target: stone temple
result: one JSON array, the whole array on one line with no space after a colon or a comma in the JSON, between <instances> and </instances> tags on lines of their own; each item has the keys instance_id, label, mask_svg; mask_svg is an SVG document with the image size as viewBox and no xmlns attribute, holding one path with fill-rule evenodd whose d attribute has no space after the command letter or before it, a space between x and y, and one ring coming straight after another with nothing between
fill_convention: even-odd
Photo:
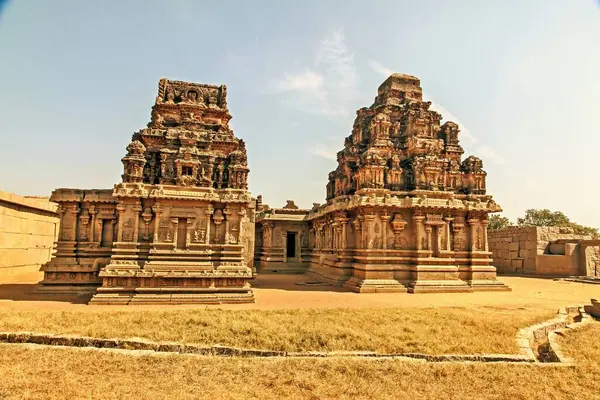
<instances>
[{"instance_id":1,"label":"stone temple","mask_svg":"<svg viewBox=\"0 0 600 400\"><path fill-rule=\"evenodd\" d=\"M253 277L254 203L247 189L247 157L244 141L236 138L228 123L231 118L228 110L226 86L211 86L163 79L159 81L158 93L148 126L134 134L122 161L124 169L121 182L111 190L58 189L52 193L51 200L59 204L60 232L55 258L41 268L44 272L43 291L55 292L91 289L95 294L91 302L96 304L252 302L254 297L248 281Z\"/></svg>"},{"instance_id":2,"label":"stone temple","mask_svg":"<svg viewBox=\"0 0 600 400\"><path fill-rule=\"evenodd\" d=\"M463 150L458 141L459 128L454 122L446 122L440 126L441 115L429 108L431 103L423 101L419 78L402 74L393 74L380 86L373 105L358 110L352 132L345 140L344 147L337 155L338 168L330 173L325 205L315 204L311 210L295 210L291 207L272 209L260 204L257 216L257 246L255 256L260 270L297 270L301 266L317 279L333 282L356 292L463 292L487 290L510 290L497 280L489 249L487 236L488 214L502 210L486 192L486 173L479 158L470 156L462 161Z\"/></svg>"},{"instance_id":3,"label":"stone temple","mask_svg":"<svg viewBox=\"0 0 600 400\"><path fill-rule=\"evenodd\" d=\"M502 211L487 193L481 160L473 156L462 159L463 150L458 141L459 127L451 121L440 125L441 115L430 109L430 102L423 102L419 78L395 73L380 86L373 105L358 110L354 126L338 156L338 168L329 174L326 203L301 210L291 201L283 208L271 208L262 204L262 196L253 199L247 189L248 166L245 143L230 130L226 85L216 86L161 79L149 126L134 134L123 159L123 180L112 189L56 189L50 199L59 204L60 230L54 258L41 268L44 272L43 291L54 293L92 291L92 304L179 303L230 303L255 301L250 284L257 272L306 272L313 280L329 282L357 292L462 292L509 289L497 280L487 240L488 213Z\"/></svg>"}]
</instances>

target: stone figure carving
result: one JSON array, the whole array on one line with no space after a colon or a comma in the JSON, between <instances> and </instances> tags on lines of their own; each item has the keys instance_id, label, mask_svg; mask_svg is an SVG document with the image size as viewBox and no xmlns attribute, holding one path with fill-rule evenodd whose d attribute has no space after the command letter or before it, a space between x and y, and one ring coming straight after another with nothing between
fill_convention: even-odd
<instances>
[{"instance_id":1,"label":"stone figure carving","mask_svg":"<svg viewBox=\"0 0 600 400\"><path fill-rule=\"evenodd\" d=\"M167 92L166 101L167 104L174 104L174 100L175 98L174 94L172 90L168 90Z\"/></svg>"}]
</instances>

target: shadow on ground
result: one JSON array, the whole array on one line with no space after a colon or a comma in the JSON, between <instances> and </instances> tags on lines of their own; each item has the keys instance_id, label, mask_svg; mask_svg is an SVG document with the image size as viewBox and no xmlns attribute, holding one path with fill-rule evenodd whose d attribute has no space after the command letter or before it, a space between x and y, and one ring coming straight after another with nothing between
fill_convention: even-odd
<instances>
[{"instance_id":1,"label":"shadow on ground","mask_svg":"<svg viewBox=\"0 0 600 400\"><path fill-rule=\"evenodd\" d=\"M286 274L268 273L260 274L251 282L252 288L263 289L271 289L289 291L301 291L334 292L347 292L347 290L329 283L316 279L308 275L298 274Z\"/></svg>"},{"instance_id":2,"label":"shadow on ground","mask_svg":"<svg viewBox=\"0 0 600 400\"><path fill-rule=\"evenodd\" d=\"M40 285L36 283L7 283L5 284L0 284L0 300L21 301L65 302L73 304L87 304L91 298L91 294L57 295L36 292L40 287Z\"/></svg>"}]
</instances>

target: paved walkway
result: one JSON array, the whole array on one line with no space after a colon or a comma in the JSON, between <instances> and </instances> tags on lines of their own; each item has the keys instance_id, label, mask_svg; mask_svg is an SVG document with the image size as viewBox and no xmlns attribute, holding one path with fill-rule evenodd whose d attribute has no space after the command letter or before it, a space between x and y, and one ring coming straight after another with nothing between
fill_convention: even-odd
<instances>
[{"instance_id":1,"label":"paved walkway","mask_svg":"<svg viewBox=\"0 0 600 400\"><path fill-rule=\"evenodd\" d=\"M253 285L257 303L250 304L207 306L228 309L274 309L321 308L438 307L442 306L469 307L485 306L504 307L529 307L557 309L562 306L589 303L591 298L600 298L600 289L598 285L537 278L513 277L500 277L500 280L512 288L512 292L490 292L434 294L399 294L395 293L361 294L347 292L331 286L304 286L296 283L310 282L310 277L303 275L288 275L267 274L259 275ZM79 310L84 309L97 310L103 308L112 309L138 310L144 308L200 308L208 307L203 305L127 306L86 306L87 298L34 294L39 275L35 274L18 282L0 284L0 309L50 309Z\"/></svg>"}]
</instances>

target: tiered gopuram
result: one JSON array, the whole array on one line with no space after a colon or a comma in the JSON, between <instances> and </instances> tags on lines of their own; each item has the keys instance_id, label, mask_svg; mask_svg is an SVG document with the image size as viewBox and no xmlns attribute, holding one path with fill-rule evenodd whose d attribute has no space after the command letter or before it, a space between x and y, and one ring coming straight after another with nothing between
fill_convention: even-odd
<instances>
[{"instance_id":1,"label":"tiered gopuram","mask_svg":"<svg viewBox=\"0 0 600 400\"><path fill-rule=\"evenodd\" d=\"M254 300L249 281L253 277L254 233L254 203L247 189L247 157L244 141L236 138L228 123L231 118L227 105L226 86L214 86L161 79L149 126L134 134L122 161L124 169L121 182L111 190L59 189L53 192L51 200L58 203L61 217L61 229L55 258L41 268L44 272L43 290L51 292L66 292L89 289L96 293L90 303L105 304L153 303L216 303L249 302Z\"/></svg>"},{"instance_id":2,"label":"tiered gopuram","mask_svg":"<svg viewBox=\"0 0 600 400\"><path fill-rule=\"evenodd\" d=\"M489 249L487 235L488 213L502 210L486 192L486 173L479 158L471 156L461 161L463 150L458 141L459 128L454 122L447 122L440 126L441 115L430 109L430 102L423 101L419 78L394 73L379 88L373 106L359 109L351 135L346 138L344 149L337 154L338 168L330 173L327 188L327 203L311 210L307 217L312 227L311 244L313 248L310 266L311 273L322 278L338 282L348 289L361 292L435 292L491 290L508 290L506 286L497 280Z\"/></svg>"}]
</instances>

